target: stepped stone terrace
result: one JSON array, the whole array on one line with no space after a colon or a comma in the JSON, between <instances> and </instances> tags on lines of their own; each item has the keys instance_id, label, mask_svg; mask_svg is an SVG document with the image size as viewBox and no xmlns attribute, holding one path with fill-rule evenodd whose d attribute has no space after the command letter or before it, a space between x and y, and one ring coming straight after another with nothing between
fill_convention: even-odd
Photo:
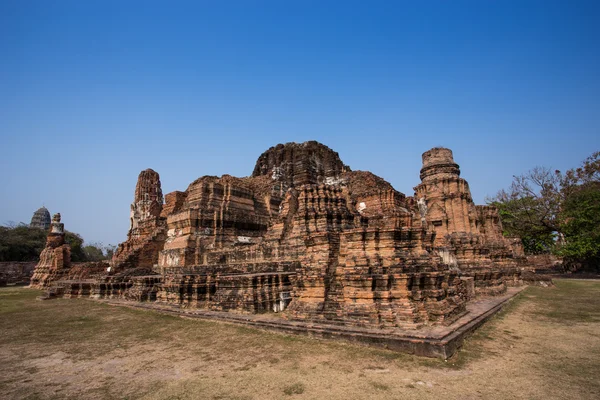
<instances>
[{"instance_id":1,"label":"stepped stone terrace","mask_svg":"<svg viewBox=\"0 0 600 400\"><path fill-rule=\"evenodd\" d=\"M47 296L86 297L240 323L282 331L359 340L426 355L448 356L460 343L434 348L418 345L434 339L441 343L457 333L473 329L514 293L527 266L520 241L503 237L498 211L494 207L474 205L468 185L448 148L434 148L423 153L420 179L413 196L406 196L381 178L367 171L352 171L333 150L317 142L279 144L260 155L250 177L239 178L227 175L199 177L184 190L163 195L159 173L149 169L140 172L130 210L130 227L126 241L120 244L110 264L70 265L68 246L60 238L60 218L56 219L45 251L30 286L47 289Z\"/></svg>"}]
</instances>

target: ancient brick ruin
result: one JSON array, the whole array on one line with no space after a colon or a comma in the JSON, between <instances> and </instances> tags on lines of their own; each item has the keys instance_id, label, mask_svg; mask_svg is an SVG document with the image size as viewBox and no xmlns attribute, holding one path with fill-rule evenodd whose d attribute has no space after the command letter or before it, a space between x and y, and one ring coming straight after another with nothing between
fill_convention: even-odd
<instances>
[{"instance_id":1,"label":"ancient brick ruin","mask_svg":"<svg viewBox=\"0 0 600 400\"><path fill-rule=\"evenodd\" d=\"M59 280L67 275L71 266L70 251L70 246L65 241L65 236L64 225L61 221L61 216L59 212L53 216L50 229L44 250L40 253L40 259L35 269L29 286L36 288L46 288L52 283Z\"/></svg>"},{"instance_id":2,"label":"ancient brick ruin","mask_svg":"<svg viewBox=\"0 0 600 400\"><path fill-rule=\"evenodd\" d=\"M406 196L381 178L369 172L351 170L334 151L317 142L279 144L260 155L250 178L204 176L191 183L185 191L172 192L163 197L158 173L150 169L140 172L131 209L130 226L127 240L120 245L109 267L92 269L68 268L68 250L58 236L50 240L32 279L32 286L43 287L50 281L68 297L86 296L133 300L183 308L251 314L280 313L285 320L315 323L331 326L414 330L420 327L451 324L466 313L466 303L478 295L502 295L507 286L519 284L524 258L519 241L504 239L497 210L489 206L476 206L450 149L434 148L424 153L420 184L415 187L415 196Z\"/></svg>"},{"instance_id":3,"label":"ancient brick ruin","mask_svg":"<svg viewBox=\"0 0 600 400\"><path fill-rule=\"evenodd\" d=\"M6 261L4 262L0 262L0 287L9 285L25 285L29 284L37 262L33 261L27 261L23 262L19 261Z\"/></svg>"}]
</instances>

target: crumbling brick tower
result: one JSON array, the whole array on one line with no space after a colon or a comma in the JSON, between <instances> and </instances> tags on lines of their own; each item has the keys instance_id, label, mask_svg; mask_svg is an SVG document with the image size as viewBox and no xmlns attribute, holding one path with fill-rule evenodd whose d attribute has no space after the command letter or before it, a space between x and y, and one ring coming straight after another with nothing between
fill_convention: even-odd
<instances>
[{"instance_id":1,"label":"crumbling brick tower","mask_svg":"<svg viewBox=\"0 0 600 400\"><path fill-rule=\"evenodd\" d=\"M140 172L136 186L134 198L130 211L130 228L127 241L120 244L112 260L113 268L120 270L129 268L150 269L158 262L158 252L162 249L166 235L166 218L161 218L161 213L163 206L163 196L159 174L150 168Z\"/></svg>"},{"instance_id":2,"label":"crumbling brick tower","mask_svg":"<svg viewBox=\"0 0 600 400\"><path fill-rule=\"evenodd\" d=\"M51 224L51 228L48 234L45 249L41 252L39 262L36 266L30 282L30 287L39 289L48 287L51 283L61 278L67 274L71 266L70 247L65 241L65 236L64 225L61 221L61 215L58 213L53 216Z\"/></svg>"},{"instance_id":3,"label":"crumbling brick tower","mask_svg":"<svg viewBox=\"0 0 600 400\"><path fill-rule=\"evenodd\" d=\"M475 206L467 181L460 177L460 170L453 158L451 149L437 147L425 152L422 156L423 165L420 173L421 183L414 188L423 224L436 232L434 247L446 264L458 268L463 277L474 277L475 289L479 294L495 294L503 292L506 287L506 282L517 279L517 265L523 254L510 241L502 236L502 228L496 208L491 206Z\"/></svg>"},{"instance_id":4,"label":"crumbling brick tower","mask_svg":"<svg viewBox=\"0 0 600 400\"><path fill-rule=\"evenodd\" d=\"M476 224L477 214L467 181L460 177L459 165L454 162L453 154L450 149L437 147L422 154L423 165L419 175L422 183L415 187L416 196L419 202L422 217L426 217L428 224L436 230L436 246L447 246L447 235L451 233L479 233Z\"/></svg>"}]
</instances>

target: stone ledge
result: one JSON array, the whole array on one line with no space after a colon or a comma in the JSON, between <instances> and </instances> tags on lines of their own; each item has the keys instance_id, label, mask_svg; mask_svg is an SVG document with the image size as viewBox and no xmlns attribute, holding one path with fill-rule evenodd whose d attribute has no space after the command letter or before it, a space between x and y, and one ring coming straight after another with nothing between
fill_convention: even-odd
<instances>
[{"instance_id":1,"label":"stone ledge","mask_svg":"<svg viewBox=\"0 0 600 400\"><path fill-rule=\"evenodd\" d=\"M448 326L427 327L416 330L390 329L374 329L329 325L320 323L291 321L270 317L264 314L241 314L193 309L188 309L170 305L151 303L142 303L120 300L98 300L104 304L157 311L165 314L178 315L182 317L204 319L244 325L271 331L303 335L319 338L343 340L352 342L380 347L396 351L428 357L447 359L453 355L462 345L465 338L504 307L512 298L522 291L525 287L510 287L505 295L478 299L467 304L467 313L452 324Z\"/></svg>"}]
</instances>

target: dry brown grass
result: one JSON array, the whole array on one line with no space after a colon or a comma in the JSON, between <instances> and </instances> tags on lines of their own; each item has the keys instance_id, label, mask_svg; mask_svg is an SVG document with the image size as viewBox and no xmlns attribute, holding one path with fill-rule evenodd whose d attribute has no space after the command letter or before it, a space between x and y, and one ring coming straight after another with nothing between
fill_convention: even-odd
<instances>
[{"instance_id":1,"label":"dry brown grass","mask_svg":"<svg viewBox=\"0 0 600 400\"><path fill-rule=\"evenodd\" d=\"M501 314L488 323L469 339L457 357L446 362L353 345L271 333L227 324L186 319L149 312L115 307L87 300L68 300L36 301L37 291L19 288L0 288L0 399L124 399L278 399L282 398L373 399L467 399L471 398L560 399L600 398L600 386L597 373L600 366L600 282L558 281L556 289L529 288Z\"/></svg>"}]
</instances>

